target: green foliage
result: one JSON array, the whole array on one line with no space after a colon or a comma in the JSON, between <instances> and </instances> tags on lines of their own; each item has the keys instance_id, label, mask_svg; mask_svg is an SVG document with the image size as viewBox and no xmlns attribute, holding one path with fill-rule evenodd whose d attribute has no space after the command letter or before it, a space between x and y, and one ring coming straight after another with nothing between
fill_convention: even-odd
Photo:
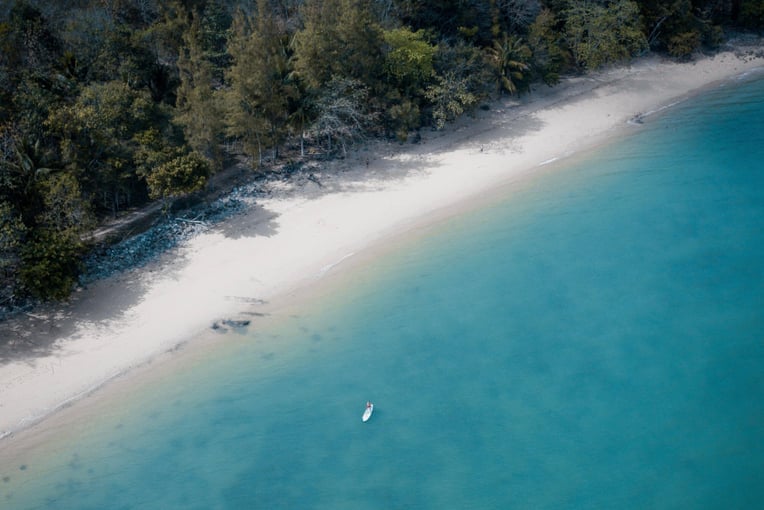
<instances>
[{"instance_id":1,"label":"green foliage","mask_svg":"<svg viewBox=\"0 0 764 510\"><path fill-rule=\"evenodd\" d=\"M185 46L181 48L177 63L180 81L177 91L176 110L176 119L183 126L186 138L191 148L199 152L215 163L218 168L222 163L219 137L223 130L220 100L215 92L213 79L214 67L204 51L205 37L211 37L203 31L200 19L197 17L192 21L191 25L184 35Z\"/></svg>"},{"instance_id":2,"label":"green foliage","mask_svg":"<svg viewBox=\"0 0 764 510\"><path fill-rule=\"evenodd\" d=\"M246 152L255 153L262 159L263 146L270 146L275 160L278 154L278 149L287 135L290 115L289 102L296 97L297 89L292 77L291 59L287 47L287 36L269 10L265 8L266 2L261 0L261 9L256 19L249 18L240 11L235 16L229 50L234 61L227 76L231 86L227 93L228 133L243 139Z\"/></svg>"},{"instance_id":3,"label":"green foliage","mask_svg":"<svg viewBox=\"0 0 764 510\"><path fill-rule=\"evenodd\" d=\"M417 104L410 100L403 98L396 102L389 108L388 113L390 121L390 126L394 133L396 138L400 142L405 142L410 131L417 129L421 126L421 113Z\"/></svg>"},{"instance_id":4,"label":"green foliage","mask_svg":"<svg viewBox=\"0 0 764 510\"><path fill-rule=\"evenodd\" d=\"M79 239L82 232L93 225L88 203L83 199L77 179L71 174L40 167L39 156L33 148L22 148L16 147L18 161L14 185L5 189L5 194L14 201L0 203L0 280L7 280L9 274L18 274L18 279L12 278L9 288L2 298L9 301L17 292L14 287L19 286L20 292L41 299L66 297L76 280L81 243Z\"/></svg>"},{"instance_id":5,"label":"green foliage","mask_svg":"<svg viewBox=\"0 0 764 510\"><path fill-rule=\"evenodd\" d=\"M192 153L180 156L158 166L145 177L152 198L165 198L184 195L198 191L204 188L211 173L210 163L199 153Z\"/></svg>"},{"instance_id":6,"label":"green foliage","mask_svg":"<svg viewBox=\"0 0 764 510\"><path fill-rule=\"evenodd\" d=\"M542 2L539 0L494 0L498 25L494 37L503 31L520 35L527 34L531 25L543 10Z\"/></svg>"},{"instance_id":7,"label":"green foliage","mask_svg":"<svg viewBox=\"0 0 764 510\"><path fill-rule=\"evenodd\" d=\"M489 95L489 84L492 78L490 67L483 54L479 49L462 41L458 41L453 45L445 43L439 44L435 60L436 76L433 84L427 88L425 96L432 108L432 117L434 125L437 129L442 129L446 123L473 109L478 102Z\"/></svg>"},{"instance_id":8,"label":"green foliage","mask_svg":"<svg viewBox=\"0 0 764 510\"><path fill-rule=\"evenodd\" d=\"M764 26L764 1L760 0L743 0L740 9L740 15L739 17L741 22L745 27L752 28L760 28Z\"/></svg>"},{"instance_id":9,"label":"green foliage","mask_svg":"<svg viewBox=\"0 0 764 510\"><path fill-rule=\"evenodd\" d=\"M222 2L214 1L207 1L201 11L195 16L194 21L198 20L199 27L198 38L205 59L211 63L214 80L219 82L223 80L224 72L230 63L230 58L227 51L228 35L232 20L231 14L227 11Z\"/></svg>"},{"instance_id":10,"label":"green foliage","mask_svg":"<svg viewBox=\"0 0 764 510\"><path fill-rule=\"evenodd\" d=\"M641 0L641 4L643 17L647 28L646 32L650 47L662 51L668 51L670 55L684 58L690 55L704 44L712 47L718 45L720 41L720 28L718 24L723 16L719 16L725 9L719 9L722 3L700 2L692 0Z\"/></svg>"},{"instance_id":11,"label":"green foliage","mask_svg":"<svg viewBox=\"0 0 764 510\"><path fill-rule=\"evenodd\" d=\"M136 175L144 180L147 175L151 173L153 169L183 154L183 149L169 143L156 127L150 127L147 129L139 132L134 135L132 140L136 147L134 154L134 159L136 167Z\"/></svg>"},{"instance_id":12,"label":"green foliage","mask_svg":"<svg viewBox=\"0 0 764 510\"><path fill-rule=\"evenodd\" d=\"M70 15L62 21L64 28L61 35L67 61L66 69L68 75L82 82L95 77L95 73L102 68L99 59L103 57L110 31L114 28L106 12L99 9L77 8L70 10Z\"/></svg>"},{"instance_id":13,"label":"green foliage","mask_svg":"<svg viewBox=\"0 0 764 510\"><path fill-rule=\"evenodd\" d=\"M385 71L391 81L398 90L405 93L419 94L427 85L434 75L434 58L438 48L428 42L426 33L422 30L414 32L406 28L399 28L383 32L384 41L388 47L385 58Z\"/></svg>"},{"instance_id":14,"label":"green foliage","mask_svg":"<svg viewBox=\"0 0 764 510\"><path fill-rule=\"evenodd\" d=\"M0 157L0 198L13 204L15 210L19 213L24 224L31 227L35 227L37 215L44 205L40 194L39 181L55 171L51 166L55 164L50 153L46 151L40 139L32 139L17 130L7 128L0 130L0 141L2 145Z\"/></svg>"},{"instance_id":15,"label":"green foliage","mask_svg":"<svg viewBox=\"0 0 764 510\"><path fill-rule=\"evenodd\" d=\"M457 76L455 73L447 72L446 74L437 76L436 80L436 84L430 86L426 91L425 96L433 106L433 118L435 126L438 129L445 127L446 123L455 119L474 106L478 101L478 97L473 93L469 91L468 84L466 78Z\"/></svg>"},{"instance_id":16,"label":"green foliage","mask_svg":"<svg viewBox=\"0 0 764 510\"><path fill-rule=\"evenodd\" d=\"M67 231L60 232L50 229L43 228L34 230L31 235L20 251L21 265L19 277L23 292L37 299L66 299L76 283L78 274L80 270L80 257L83 247L78 237L72 235Z\"/></svg>"},{"instance_id":17,"label":"green foliage","mask_svg":"<svg viewBox=\"0 0 764 510\"><path fill-rule=\"evenodd\" d=\"M315 105L317 113L316 118L309 131L321 141L326 139L326 151L331 154L334 144L339 143L344 155L348 144L355 140L363 138L367 128L371 122L373 116L367 112L366 106L368 98L368 91L360 82L350 79L341 79L337 78L328 83L324 88L324 92L317 100Z\"/></svg>"},{"instance_id":18,"label":"green foliage","mask_svg":"<svg viewBox=\"0 0 764 510\"><path fill-rule=\"evenodd\" d=\"M48 176L39 183L38 187L43 203L43 208L37 219L37 225L59 232L68 232L76 236L94 226L94 222L89 205L83 198L78 181L71 173L60 172Z\"/></svg>"},{"instance_id":19,"label":"green foliage","mask_svg":"<svg viewBox=\"0 0 764 510\"><path fill-rule=\"evenodd\" d=\"M0 306L13 303L17 293L19 268L21 264L20 251L26 236L27 230L20 216L11 203L0 200Z\"/></svg>"},{"instance_id":20,"label":"green foliage","mask_svg":"<svg viewBox=\"0 0 764 510\"><path fill-rule=\"evenodd\" d=\"M647 42L642 27L638 5L630 0L617 0L605 6L592 2L574 2L564 14L566 20L565 31L567 42L572 52L577 65L586 69L596 69L606 64L622 61L647 49Z\"/></svg>"},{"instance_id":21,"label":"green foliage","mask_svg":"<svg viewBox=\"0 0 764 510\"><path fill-rule=\"evenodd\" d=\"M335 78L359 80L373 86L381 74L381 37L379 27L372 18L369 2L354 0L313 0L304 2L301 11L305 26L294 35L292 48L294 52L294 71L310 93L317 96L316 91Z\"/></svg>"},{"instance_id":22,"label":"green foliage","mask_svg":"<svg viewBox=\"0 0 764 510\"><path fill-rule=\"evenodd\" d=\"M532 54L530 49L523 40L514 36L503 34L501 38L494 41L493 46L488 49L489 60L494 70L497 87L500 93L505 91L511 94L516 94L527 89L529 82L530 59Z\"/></svg>"},{"instance_id":23,"label":"green foliage","mask_svg":"<svg viewBox=\"0 0 764 510\"><path fill-rule=\"evenodd\" d=\"M435 57L439 47L430 43L424 29L414 32L407 28L399 28L384 32L385 52L384 66L388 90L387 98L388 106L386 116L389 131L393 132L399 141L406 141L409 132L421 126L422 116L420 107L426 100L427 88L435 81Z\"/></svg>"},{"instance_id":24,"label":"green foliage","mask_svg":"<svg viewBox=\"0 0 764 510\"><path fill-rule=\"evenodd\" d=\"M456 0L425 1L417 0L396 0L395 3L402 23L416 30L422 29L436 31L447 39L462 37L480 46L488 45L492 37L492 26L495 22L491 6L497 2L481 0L474 1Z\"/></svg>"},{"instance_id":25,"label":"green foliage","mask_svg":"<svg viewBox=\"0 0 764 510\"><path fill-rule=\"evenodd\" d=\"M60 56L60 42L50 23L43 15L41 11L30 2L17 0L11 10L6 28L0 31L3 36L3 50L8 52L6 58L11 69L19 71L25 68L52 68Z\"/></svg>"},{"instance_id":26,"label":"green foliage","mask_svg":"<svg viewBox=\"0 0 764 510\"><path fill-rule=\"evenodd\" d=\"M671 56L678 57L688 57L700 47L701 37L699 32L695 31L689 31L673 35L668 42L668 51Z\"/></svg>"},{"instance_id":27,"label":"green foliage","mask_svg":"<svg viewBox=\"0 0 764 510\"><path fill-rule=\"evenodd\" d=\"M565 47L562 34L556 29L558 22L557 16L550 9L544 9L529 27L528 43L532 53L532 70L534 75L550 86L558 83L562 72L566 69L569 59L569 53Z\"/></svg>"},{"instance_id":28,"label":"green foliage","mask_svg":"<svg viewBox=\"0 0 764 510\"><path fill-rule=\"evenodd\" d=\"M83 88L73 104L51 111L45 124L50 132L58 141L61 165L76 174L85 194L91 197L97 209L115 214L123 204L128 204L131 196L145 194L145 184L139 179L140 152L142 148L136 141L136 135L147 130L152 126L163 126L163 144L174 145L178 143L174 138L174 131L164 107L152 100L150 93L146 90L136 90L121 81L92 84Z\"/></svg>"}]
</instances>

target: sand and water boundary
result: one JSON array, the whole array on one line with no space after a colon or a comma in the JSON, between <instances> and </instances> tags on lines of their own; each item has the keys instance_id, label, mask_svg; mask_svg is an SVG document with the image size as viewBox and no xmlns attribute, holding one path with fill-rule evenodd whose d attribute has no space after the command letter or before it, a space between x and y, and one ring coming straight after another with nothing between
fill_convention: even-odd
<instances>
[{"instance_id":1,"label":"sand and water boundary","mask_svg":"<svg viewBox=\"0 0 764 510\"><path fill-rule=\"evenodd\" d=\"M197 345L196 357L226 338L209 328L217 322L253 317L252 313L277 315L289 305L320 293L332 277L372 260L394 240L482 202L498 189L576 154L637 130L653 115L706 89L764 69L764 51L760 40L680 64L651 55L626 66L609 69L588 76L569 78L553 89L538 84L530 95L496 102L473 118L465 118L441 132L428 133L418 145L374 144L326 167L313 182L274 184L268 195L256 199L247 211L199 234L147 266L100 281L79 292L69 304L45 307L0 324L4 348L0 353L0 457L22 445L25 435L55 435L57 410L75 417L84 396L97 394L99 399L119 398L130 381L145 381L162 360L175 360L193 349L179 348Z\"/></svg>"}]
</instances>

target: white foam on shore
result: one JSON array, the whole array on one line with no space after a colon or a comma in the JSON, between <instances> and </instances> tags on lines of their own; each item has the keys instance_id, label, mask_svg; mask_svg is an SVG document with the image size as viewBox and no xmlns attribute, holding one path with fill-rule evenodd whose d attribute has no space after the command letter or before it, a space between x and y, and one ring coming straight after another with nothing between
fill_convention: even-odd
<instances>
[{"instance_id":1,"label":"white foam on shore","mask_svg":"<svg viewBox=\"0 0 764 510\"><path fill-rule=\"evenodd\" d=\"M355 254L352 252L347 254L346 254L339 259L335 262L328 264L321 268L317 275L318 278L323 277L327 273L333 269L338 266L344 261L353 256Z\"/></svg>"},{"instance_id":2,"label":"white foam on shore","mask_svg":"<svg viewBox=\"0 0 764 510\"><path fill-rule=\"evenodd\" d=\"M544 166L555 162L559 160L561 158L557 157L553 157L551 158L550 158L541 162L538 166Z\"/></svg>"}]
</instances>

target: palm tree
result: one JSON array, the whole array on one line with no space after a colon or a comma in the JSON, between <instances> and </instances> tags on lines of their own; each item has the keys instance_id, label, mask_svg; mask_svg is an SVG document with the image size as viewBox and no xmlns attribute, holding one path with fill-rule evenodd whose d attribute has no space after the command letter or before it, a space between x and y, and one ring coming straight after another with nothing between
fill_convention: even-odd
<instances>
[{"instance_id":1,"label":"palm tree","mask_svg":"<svg viewBox=\"0 0 764 510\"><path fill-rule=\"evenodd\" d=\"M5 194L18 204L25 203L34 192L35 183L41 179L56 171L52 166L52 159L48 153L42 149L40 140L19 133L15 138L10 131L0 129L0 134L3 138L3 153L0 159L0 182L5 189Z\"/></svg>"},{"instance_id":2,"label":"palm tree","mask_svg":"<svg viewBox=\"0 0 764 510\"><path fill-rule=\"evenodd\" d=\"M529 61L532 54L530 49L521 38L504 33L500 39L494 40L492 47L488 49L488 57L496 72L498 92L506 91L510 94L515 94L526 88L526 77L524 73L530 69Z\"/></svg>"}]
</instances>

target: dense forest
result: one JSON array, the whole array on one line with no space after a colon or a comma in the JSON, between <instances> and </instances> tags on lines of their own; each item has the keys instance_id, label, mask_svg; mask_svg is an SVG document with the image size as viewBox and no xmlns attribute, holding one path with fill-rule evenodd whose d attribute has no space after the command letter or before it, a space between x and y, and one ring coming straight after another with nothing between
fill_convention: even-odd
<instances>
[{"instance_id":1,"label":"dense forest","mask_svg":"<svg viewBox=\"0 0 764 510\"><path fill-rule=\"evenodd\" d=\"M684 59L700 49L717 47L728 28L760 30L764 23L764 0L94 0L17 0L0 5L0 308L24 298L66 298L76 282L86 234L103 219L153 200L199 192L232 155L246 156L255 170L280 164L341 155L364 139L385 137L405 141L421 127L437 129L499 94L523 94L535 81L553 85L566 73L585 72L653 50Z\"/></svg>"}]
</instances>

